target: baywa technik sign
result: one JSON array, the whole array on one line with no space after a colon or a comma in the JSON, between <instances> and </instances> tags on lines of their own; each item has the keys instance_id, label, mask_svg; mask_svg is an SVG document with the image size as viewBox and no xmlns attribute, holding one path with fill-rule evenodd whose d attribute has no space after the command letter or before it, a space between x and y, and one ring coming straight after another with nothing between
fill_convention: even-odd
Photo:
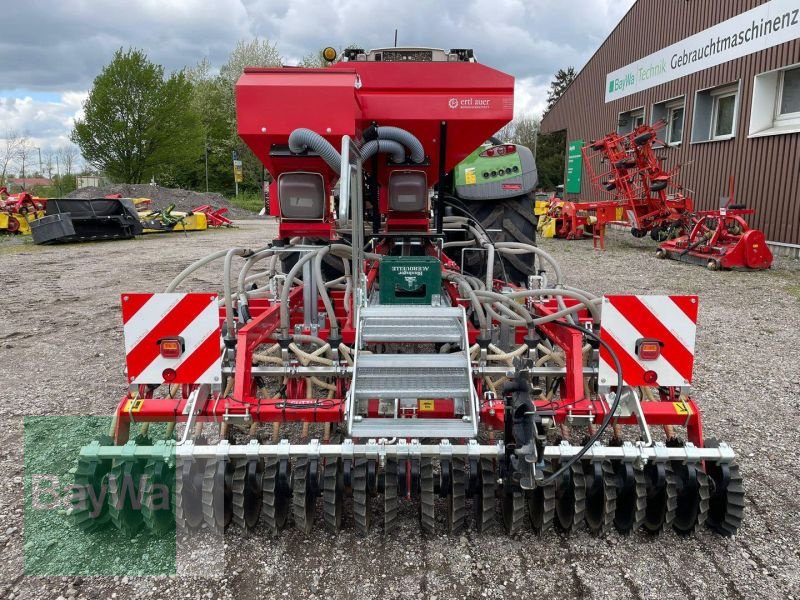
<instances>
[{"instance_id":1,"label":"baywa technik sign","mask_svg":"<svg viewBox=\"0 0 800 600\"><path fill-rule=\"evenodd\" d=\"M757 7L694 35L608 74L605 85L605 102L609 102L702 70L800 37L800 8L797 0L772 0Z\"/></svg>"}]
</instances>

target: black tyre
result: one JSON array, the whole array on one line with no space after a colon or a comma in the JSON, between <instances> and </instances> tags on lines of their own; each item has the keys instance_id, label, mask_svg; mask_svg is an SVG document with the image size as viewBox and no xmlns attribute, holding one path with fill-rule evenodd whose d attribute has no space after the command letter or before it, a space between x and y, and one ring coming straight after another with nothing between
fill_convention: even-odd
<instances>
[{"instance_id":1,"label":"black tyre","mask_svg":"<svg viewBox=\"0 0 800 600\"><path fill-rule=\"evenodd\" d=\"M343 261L338 257L327 253L322 260L322 273L326 281L330 281L338 278L344 275L344 268ZM287 252L281 256L281 268L284 273L288 273L296 263L300 256L299 252ZM327 240L320 238L302 238L299 243L305 245L316 245L321 247L329 244L331 240Z\"/></svg>"},{"instance_id":2,"label":"black tyre","mask_svg":"<svg viewBox=\"0 0 800 600\"><path fill-rule=\"evenodd\" d=\"M531 197L524 195L504 200L464 202L466 206L480 223L494 242L517 242L536 246L537 217L533 214ZM526 285L528 276L536 274L534 255L502 255L496 252L495 259L494 274L497 279L502 278L518 284ZM485 264L486 258L483 253L467 253L464 266L467 273L479 277L485 275ZM460 252L452 258L461 264Z\"/></svg>"}]
</instances>

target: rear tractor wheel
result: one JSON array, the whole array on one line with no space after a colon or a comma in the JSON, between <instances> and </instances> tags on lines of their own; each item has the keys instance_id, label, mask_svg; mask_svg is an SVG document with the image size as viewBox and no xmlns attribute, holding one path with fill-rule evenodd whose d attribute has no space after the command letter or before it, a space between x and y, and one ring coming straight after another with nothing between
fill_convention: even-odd
<instances>
[{"instance_id":1,"label":"rear tractor wheel","mask_svg":"<svg viewBox=\"0 0 800 600\"><path fill-rule=\"evenodd\" d=\"M466 203L467 207L487 231L493 242L516 242L536 246L537 217L533 214L531 198L527 195L517 197L504 200L473 202ZM533 254L510 254L502 255L495 253L494 274L496 278L506 277L511 282L527 286L528 277L537 274ZM486 274L486 253L473 252L466 253L464 266L467 273L479 277Z\"/></svg>"}]
</instances>

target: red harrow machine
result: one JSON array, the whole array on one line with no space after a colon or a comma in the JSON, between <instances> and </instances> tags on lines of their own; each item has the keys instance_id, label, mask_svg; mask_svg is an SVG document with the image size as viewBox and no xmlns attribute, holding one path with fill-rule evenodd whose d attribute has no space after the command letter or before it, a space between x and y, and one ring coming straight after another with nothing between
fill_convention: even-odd
<instances>
[{"instance_id":1,"label":"red harrow machine","mask_svg":"<svg viewBox=\"0 0 800 600\"><path fill-rule=\"evenodd\" d=\"M582 152L592 186L603 194L611 194L612 199L595 202L554 202L547 216L556 220L555 234L571 240L590 232L602 243L606 224L620 220L616 209L621 209L634 237L642 238L649 234L654 241L661 242L656 256L704 265L711 269L766 269L772 265L772 255L760 230L750 228L744 218L755 211L733 203L733 183L728 197L719 210L696 211L693 199L685 194L675 179L680 166L668 172L661 167L664 159L656 151L670 148L657 137L657 131L665 126L664 121L642 126L627 134L611 133L584 146Z\"/></svg>"},{"instance_id":2,"label":"red harrow machine","mask_svg":"<svg viewBox=\"0 0 800 600\"><path fill-rule=\"evenodd\" d=\"M236 89L239 134L274 176L271 207L280 224L278 238L260 248L221 250L185 268L163 293L125 293L121 297L129 389L118 405L110 434L82 448L75 471L76 485L109 489L101 512L76 503L70 513L84 530L112 525L127 533L172 528L221 532L229 525L247 531L260 527L273 534L290 524L308 535L318 518L333 532L347 526L365 535L371 528L392 531L403 503L416 503L422 531L484 529L501 522L506 531L588 528L592 532L674 529L685 535L706 524L721 535L735 535L744 514L743 483L732 448L704 436L700 411L691 393L698 297L694 296L598 296L570 285L556 260L533 244L496 240L465 203L446 197L447 172L512 118L514 78L476 62L471 50L393 49L347 51L346 60L326 68L246 68ZM221 292L186 293L177 291L194 271L215 261L222 261ZM461 269L458 261L465 247L484 256L482 268ZM535 275L513 280L511 264L536 265ZM156 483L169 486L173 493L155 500Z\"/></svg>"}]
</instances>

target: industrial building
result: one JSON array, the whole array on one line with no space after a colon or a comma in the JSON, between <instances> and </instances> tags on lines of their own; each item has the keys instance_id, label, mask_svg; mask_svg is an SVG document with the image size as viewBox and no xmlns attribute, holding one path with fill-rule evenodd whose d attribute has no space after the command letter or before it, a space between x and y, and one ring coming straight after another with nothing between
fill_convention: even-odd
<instances>
[{"instance_id":1,"label":"industrial building","mask_svg":"<svg viewBox=\"0 0 800 600\"><path fill-rule=\"evenodd\" d=\"M728 194L732 175L735 202L756 210L750 225L762 229L775 251L796 255L800 249L800 3L796 0L726 0L722 3L694 0L638 0L616 27L541 122L543 133L566 132L567 154L565 189L567 199L599 200L610 196L592 187L581 162L580 146L611 131L629 132L642 123L667 122L660 134L668 147L663 150L666 170L681 166L675 177L695 200L697 209L716 209Z\"/></svg>"}]
</instances>

